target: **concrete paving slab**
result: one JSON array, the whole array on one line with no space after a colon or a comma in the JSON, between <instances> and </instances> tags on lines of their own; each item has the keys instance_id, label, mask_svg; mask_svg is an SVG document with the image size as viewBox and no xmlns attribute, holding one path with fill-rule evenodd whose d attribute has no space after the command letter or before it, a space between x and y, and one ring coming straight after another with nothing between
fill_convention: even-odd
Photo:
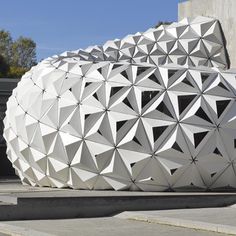
<instances>
[{"instance_id":1,"label":"concrete paving slab","mask_svg":"<svg viewBox=\"0 0 236 236\"><path fill-rule=\"evenodd\" d=\"M128 236L132 235L139 236L155 236L159 235L164 236L223 236L223 234L184 228L170 226L157 224L148 224L148 223L129 220L120 219L112 217L106 217L104 218L74 219L48 220L20 221L7 221L2 224L6 225L8 230L9 235L12 232L11 227L18 229L18 236L31 236L38 235L37 233L41 232L40 236L46 236L48 233L48 236L56 235L59 236L74 236L78 235L87 236L111 236ZM0 230L1 233L1 227Z\"/></svg>"},{"instance_id":2,"label":"concrete paving slab","mask_svg":"<svg viewBox=\"0 0 236 236\"><path fill-rule=\"evenodd\" d=\"M48 233L41 230L35 230L29 227L21 227L13 225L2 223L0 223L0 236L54 236L54 234Z\"/></svg>"},{"instance_id":3,"label":"concrete paving slab","mask_svg":"<svg viewBox=\"0 0 236 236\"><path fill-rule=\"evenodd\" d=\"M166 210L158 211L150 211L128 212L124 212L114 217L125 219L130 219L139 221L143 221L151 223L163 224L168 225L184 227L193 229L206 230L222 233L236 235L236 209L232 207L227 207L223 208L215 208L193 209Z\"/></svg>"}]
</instances>

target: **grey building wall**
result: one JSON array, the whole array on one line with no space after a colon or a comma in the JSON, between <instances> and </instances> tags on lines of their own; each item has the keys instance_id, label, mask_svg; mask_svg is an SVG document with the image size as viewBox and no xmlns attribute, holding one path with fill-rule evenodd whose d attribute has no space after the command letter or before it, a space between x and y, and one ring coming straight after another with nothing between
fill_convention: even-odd
<instances>
[{"instance_id":1,"label":"grey building wall","mask_svg":"<svg viewBox=\"0 0 236 236\"><path fill-rule=\"evenodd\" d=\"M178 16L179 20L185 17L194 17L199 15L216 18L220 21L225 37L226 43L226 47L229 55L230 65L231 68L236 68L236 0L191 0L179 3L178 10Z\"/></svg>"},{"instance_id":2,"label":"grey building wall","mask_svg":"<svg viewBox=\"0 0 236 236\"><path fill-rule=\"evenodd\" d=\"M0 78L0 177L3 176L10 176L15 175L14 169L12 167L11 162L7 159L6 154L6 144L4 139L2 135L4 126L3 125L3 120L5 116L6 104L7 101L9 97L12 93L12 91L16 86L19 80L20 79L10 79Z\"/></svg>"}]
</instances>

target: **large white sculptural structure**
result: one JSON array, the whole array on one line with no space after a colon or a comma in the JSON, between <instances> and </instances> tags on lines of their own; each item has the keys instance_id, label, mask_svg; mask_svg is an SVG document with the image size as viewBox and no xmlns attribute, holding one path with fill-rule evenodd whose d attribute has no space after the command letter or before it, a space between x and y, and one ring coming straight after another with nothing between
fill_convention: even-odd
<instances>
[{"instance_id":1,"label":"large white sculptural structure","mask_svg":"<svg viewBox=\"0 0 236 236\"><path fill-rule=\"evenodd\" d=\"M98 46L90 47L84 50L80 50L72 52L67 52L63 55L67 57L75 57L83 60L96 62L101 61L106 61L117 62L126 61L132 63L148 62L149 64L160 65L174 63L180 65L198 66L201 65L211 67L213 66L223 68L227 68L227 62L225 54L225 49L221 32L220 26L218 21L210 18L202 17L198 17L192 20L184 19L178 23L174 23L168 26L161 26L156 29L150 29L143 33L137 33L134 35L129 35L121 40L117 39L112 41L108 41L102 46Z\"/></svg>"},{"instance_id":2,"label":"large white sculptural structure","mask_svg":"<svg viewBox=\"0 0 236 236\"><path fill-rule=\"evenodd\" d=\"M212 19L200 17L192 21L187 20L127 37L122 40L109 41L103 46L97 46L84 50L69 52L44 60L24 75L7 103L4 135L8 144L7 154L21 180L25 183L38 186L67 187L78 189L103 189L152 191L181 190L192 188L201 190L228 187L236 187L235 165L236 155L236 105L235 101L236 89L235 72L219 69L227 67L224 47L218 21Z\"/></svg>"}]
</instances>

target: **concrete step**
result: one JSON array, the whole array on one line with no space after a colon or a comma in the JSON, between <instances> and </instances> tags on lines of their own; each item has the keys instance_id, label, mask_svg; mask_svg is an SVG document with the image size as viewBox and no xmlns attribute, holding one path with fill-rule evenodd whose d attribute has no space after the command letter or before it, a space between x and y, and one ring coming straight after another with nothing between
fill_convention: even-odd
<instances>
[{"instance_id":1,"label":"concrete step","mask_svg":"<svg viewBox=\"0 0 236 236\"><path fill-rule=\"evenodd\" d=\"M115 215L124 211L140 211L155 210L178 209L192 208L221 207L232 205L236 203L236 193L170 193L140 192L132 192L98 191L76 190L64 189L60 190L56 189L51 189L33 188L33 190L21 191L8 193L0 193L0 201L6 204L0 205L0 220L50 219L69 218L100 217Z\"/></svg>"},{"instance_id":2,"label":"concrete step","mask_svg":"<svg viewBox=\"0 0 236 236\"><path fill-rule=\"evenodd\" d=\"M17 177L2 177L0 180L0 220L48 219L96 217L101 217L114 215L126 211L142 211L176 209L220 207L229 206L236 204L236 192L182 192L177 193L171 192L142 192L120 191L95 191L83 190L61 189L43 187L37 187L22 185Z\"/></svg>"}]
</instances>

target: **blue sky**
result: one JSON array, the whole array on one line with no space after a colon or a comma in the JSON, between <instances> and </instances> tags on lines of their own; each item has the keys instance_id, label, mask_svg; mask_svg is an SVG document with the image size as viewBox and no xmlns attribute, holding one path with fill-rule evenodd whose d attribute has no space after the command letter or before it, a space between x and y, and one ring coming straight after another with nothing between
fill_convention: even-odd
<instances>
[{"instance_id":1,"label":"blue sky","mask_svg":"<svg viewBox=\"0 0 236 236\"><path fill-rule=\"evenodd\" d=\"M38 61L51 55L57 54L67 50L75 50L79 48L85 48L90 45L101 44L110 39L121 38L130 33L135 33L139 31L144 31L149 28L154 26L159 21L177 21L178 4L179 0L34 0L6 0L1 2L0 29L4 29L10 31L14 40L21 35L32 38L37 43L37 53Z\"/></svg>"}]
</instances>

